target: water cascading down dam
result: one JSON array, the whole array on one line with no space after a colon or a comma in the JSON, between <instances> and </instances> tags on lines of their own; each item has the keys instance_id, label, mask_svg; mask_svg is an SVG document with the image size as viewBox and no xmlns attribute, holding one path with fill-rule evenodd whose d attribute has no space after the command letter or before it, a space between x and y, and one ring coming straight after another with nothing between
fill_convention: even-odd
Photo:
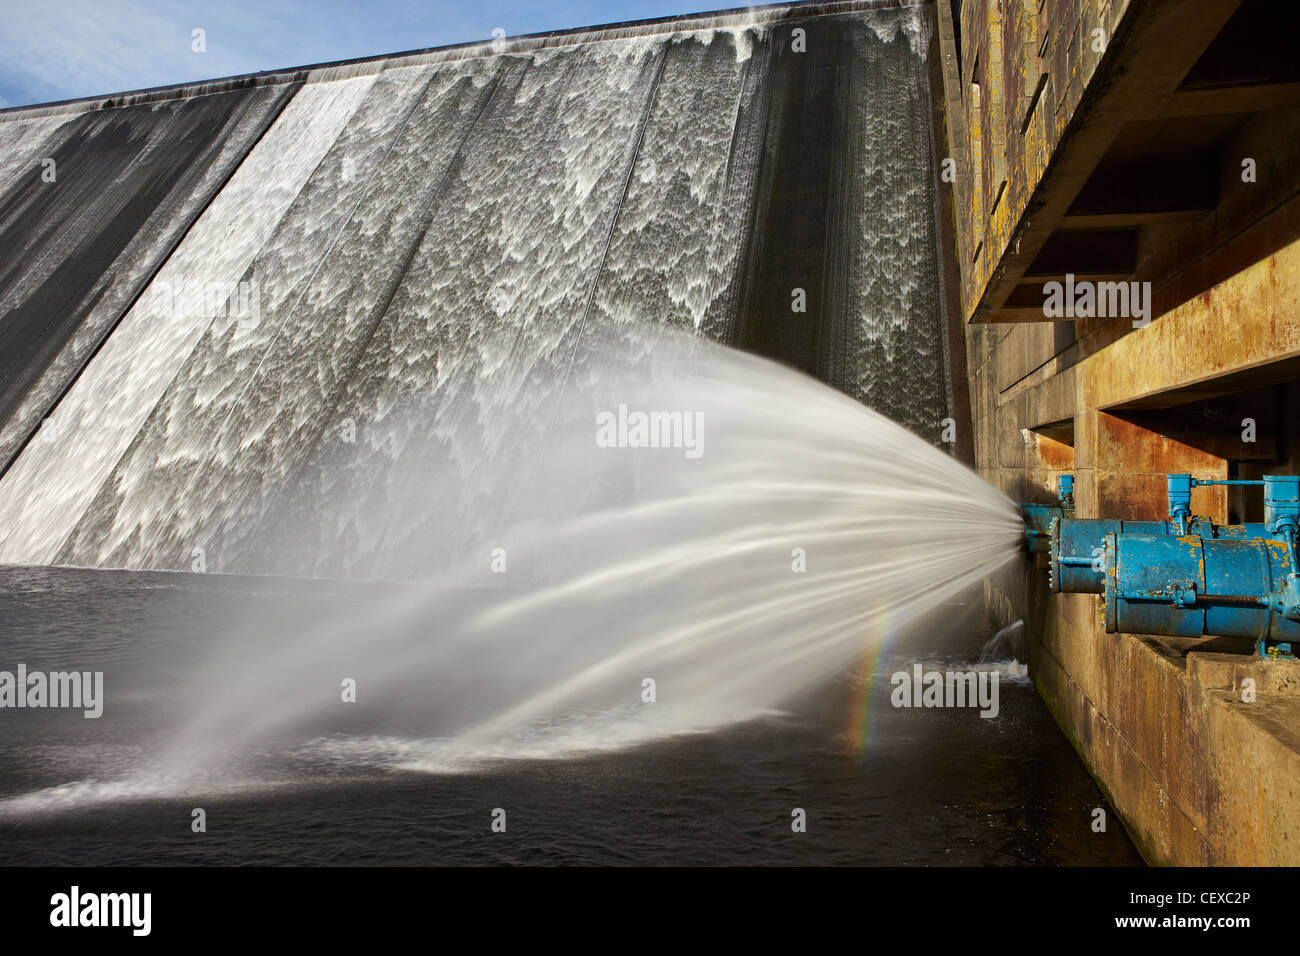
<instances>
[{"instance_id":1,"label":"water cascading down dam","mask_svg":"<svg viewBox=\"0 0 1300 956\"><path fill-rule=\"evenodd\" d=\"M953 403L948 314L939 244L930 6L842 3L594 29L274 73L0 114L0 241L11 254L0 277L0 563L408 579L437 568L444 515L476 506L420 491L422 520L408 522L412 472L492 458L497 477L527 470L546 434L556 389L581 372L584 342L653 323L768 356L814 375L936 445ZM535 421L533 431L504 447L490 439L493 422Z\"/></svg>"}]
</instances>

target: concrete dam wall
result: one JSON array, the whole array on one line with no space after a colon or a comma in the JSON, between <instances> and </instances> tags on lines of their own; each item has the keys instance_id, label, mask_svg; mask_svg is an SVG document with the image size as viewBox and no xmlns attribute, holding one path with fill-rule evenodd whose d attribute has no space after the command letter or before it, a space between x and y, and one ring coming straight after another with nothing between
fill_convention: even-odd
<instances>
[{"instance_id":1,"label":"concrete dam wall","mask_svg":"<svg viewBox=\"0 0 1300 956\"><path fill-rule=\"evenodd\" d=\"M439 51L0 115L0 308L0 562L188 570L201 543L206 570L403 579L422 567L386 559L396 540L433 555L440 511L457 503L430 498L423 527L390 527L382 515L415 492L392 472L394 460L440 463L515 455L526 474L527 450L491 446L491 423L504 416L536 423L541 442L552 396L544 386L585 336L653 322L772 357L805 370L936 443L953 404L940 235L932 80L933 8L842 4L609 29ZM268 545L291 535L303 544L291 554Z\"/></svg>"}]
</instances>

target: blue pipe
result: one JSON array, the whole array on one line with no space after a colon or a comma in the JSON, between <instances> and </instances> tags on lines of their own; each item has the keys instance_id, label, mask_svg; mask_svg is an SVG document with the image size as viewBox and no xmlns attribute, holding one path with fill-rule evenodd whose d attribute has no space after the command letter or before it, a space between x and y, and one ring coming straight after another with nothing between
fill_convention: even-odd
<instances>
[{"instance_id":1,"label":"blue pipe","mask_svg":"<svg viewBox=\"0 0 1300 956\"><path fill-rule=\"evenodd\" d=\"M1105 626L1107 633L1126 632L1191 637L1210 635L1253 638L1262 652L1272 645L1300 641L1300 576L1293 572L1294 542L1275 538L1240 540L1209 539L1195 535L1106 533L1103 560L1105 567Z\"/></svg>"},{"instance_id":2,"label":"blue pipe","mask_svg":"<svg viewBox=\"0 0 1300 956\"><path fill-rule=\"evenodd\" d=\"M1102 558L1106 533L1118 533L1166 535L1189 534L1208 539L1243 540L1268 536L1267 526L1262 523L1216 526L1207 518L1198 516L1191 519L1183 531L1174 520L1140 521L1109 519L1076 519L1057 522L1049 527L1048 553L1049 589L1055 592L1080 593L1102 593L1104 585Z\"/></svg>"},{"instance_id":3,"label":"blue pipe","mask_svg":"<svg viewBox=\"0 0 1300 956\"><path fill-rule=\"evenodd\" d=\"M1029 553L1048 553L1050 529L1053 520L1063 518L1072 518L1074 514L1073 475L1060 474L1057 481L1058 499L1055 505L1023 503L1019 504L1024 524L1024 539L1021 543Z\"/></svg>"},{"instance_id":4,"label":"blue pipe","mask_svg":"<svg viewBox=\"0 0 1300 956\"><path fill-rule=\"evenodd\" d=\"M1261 480L1203 480L1180 474L1168 476L1168 518L1161 521L1133 521L1114 519L1077 519L1049 506L1027 506L1026 536L1030 551L1042 551L1040 523L1046 520L1049 584L1051 591L1104 594L1106 631L1193 637L1212 635L1253 638L1261 655L1291 656L1291 642L1300 642L1300 560L1296 554L1300 531L1300 476L1266 476ZM1255 485L1264 487L1265 522L1220 526L1190 513L1191 488L1203 485Z\"/></svg>"}]
</instances>

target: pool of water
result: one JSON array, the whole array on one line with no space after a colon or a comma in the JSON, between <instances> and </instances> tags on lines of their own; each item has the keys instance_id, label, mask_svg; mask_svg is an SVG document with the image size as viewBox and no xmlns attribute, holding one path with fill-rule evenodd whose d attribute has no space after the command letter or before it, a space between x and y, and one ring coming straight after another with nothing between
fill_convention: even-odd
<instances>
[{"instance_id":1,"label":"pool of water","mask_svg":"<svg viewBox=\"0 0 1300 956\"><path fill-rule=\"evenodd\" d=\"M291 608L305 590L322 617L386 600L387 587L213 575L0 567L0 669L103 671L106 707L98 720L67 710L0 709L0 864L272 864L1141 865L1140 858L1018 663L1008 659L978 665L999 674L999 714L986 720L973 708L894 708L890 675L913 667L974 670L983 643L976 603L953 600L890 641L873 664L866 660L761 717L707 733L688 734L628 749L600 749L549 759L502 759L462 772L424 772L340 759L347 747L293 754L263 753L256 772L235 780L218 771L205 783L141 785L131 776L168 738L175 699L205 658L204 637L250 607ZM1105 807L1110 823L1105 833L1092 832L1093 809ZM195 809L205 812L206 833L192 830ZM294 613L286 614L284 627L309 626ZM792 829L796 809L807 822L803 833Z\"/></svg>"}]
</instances>

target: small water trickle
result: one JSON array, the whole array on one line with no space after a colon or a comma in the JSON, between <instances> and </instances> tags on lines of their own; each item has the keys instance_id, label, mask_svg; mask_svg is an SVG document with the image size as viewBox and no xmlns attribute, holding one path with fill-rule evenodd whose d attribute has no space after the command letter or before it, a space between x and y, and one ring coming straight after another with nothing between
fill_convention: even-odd
<instances>
[{"instance_id":1,"label":"small water trickle","mask_svg":"<svg viewBox=\"0 0 1300 956\"><path fill-rule=\"evenodd\" d=\"M1017 620L999 629L983 646L978 659L979 663L1010 660L1024 663L1027 659L1027 630L1023 620Z\"/></svg>"},{"instance_id":2,"label":"small water trickle","mask_svg":"<svg viewBox=\"0 0 1300 956\"><path fill-rule=\"evenodd\" d=\"M977 659L977 668L995 670L1000 672L1004 680L1011 680L1027 684L1031 682L1028 665L1028 630L1023 620L1017 620L1000 629L984 643Z\"/></svg>"}]
</instances>

